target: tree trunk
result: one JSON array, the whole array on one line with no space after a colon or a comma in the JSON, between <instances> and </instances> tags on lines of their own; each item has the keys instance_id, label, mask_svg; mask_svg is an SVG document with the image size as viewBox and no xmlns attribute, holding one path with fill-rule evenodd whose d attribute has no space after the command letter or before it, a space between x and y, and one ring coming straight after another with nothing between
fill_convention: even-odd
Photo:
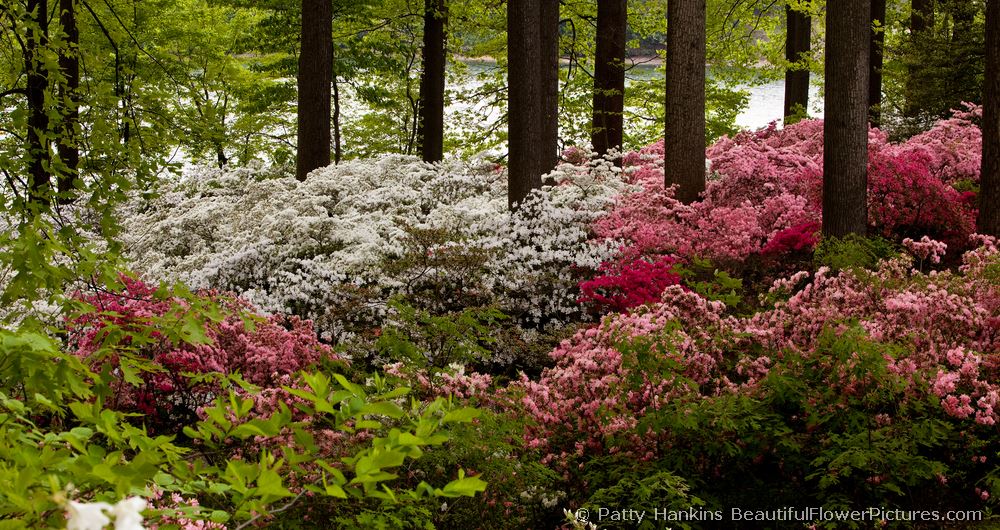
<instances>
[{"instance_id":1,"label":"tree trunk","mask_svg":"<svg viewBox=\"0 0 1000 530\"><path fill-rule=\"evenodd\" d=\"M560 15L559 10L560 0L539 0L539 33L541 41L541 56L538 64L541 96L541 141L543 149L543 157L540 161L542 174L549 172L557 165L559 156L558 116L559 112L559 62L560 58L559 39Z\"/></svg>"},{"instance_id":2,"label":"tree trunk","mask_svg":"<svg viewBox=\"0 0 1000 530\"><path fill-rule=\"evenodd\" d=\"M825 67L826 79L825 116L824 127L823 232L824 236L841 237L852 233L864 235L867 230L868 90L870 34L870 0L838 0L827 5L827 34Z\"/></svg>"},{"instance_id":3,"label":"tree trunk","mask_svg":"<svg viewBox=\"0 0 1000 530\"><path fill-rule=\"evenodd\" d=\"M706 52L706 0L671 0L668 4L667 56L666 63L665 152L665 182L667 186L678 185L676 198L684 203L694 202L705 189L705 148L706 136L705 113Z\"/></svg>"},{"instance_id":4,"label":"tree trunk","mask_svg":"<svg viewBox=\"0 0 1000 530\"><path fill-rule=\"evenodd\" d=\"M935 0L911 0L910 31L911 49L917 49L912 43L920 42L925 36L926 32L934 26L934 8ZM921 81L920 75L921 69L919 62L914 59L909 62L905 88L906 99L904 113L908 117L916 117L920 110L915 103L913 94L917 93L917 87Z\"/></svg>"},{"instance_id":5,"label":"tree trunk","mask_svg":"<svg viewBox=\"0 0 1000 530\"><path fill-rule=\"evenodd\" d=\"M330 0L302 0L301 48L298 73L298 97L297 156L296 177L303 181L311 170L330 165L331 124L332 42L332 5Z\"/></svg>"},{"instance_id":6,"label":"tree trunk","mask_svg":"<svg viewBox=\"0 0 1000 530\"><path fill-rule=\"evenodd\" d=\"M531 190L541 186L541 175L551 170L556 161L558 89L558 37L551 34L558 30L558 0L509 0L507 4L508 29L508 203L512 209L527 196ZM554 12L555 27L551 26Z\"/></svg>"},{"instance_id":7,"label":"tree trunk","mask_svg":"<svg viewBox=\"0 0 1000 530\"><path fill-rule=\"evenodd\" d=\"M984 79L982 132L983 140L980 198L980 206L978 222L978 232L1000 237L1000 0L988 0L986 8L986 69Z\"/></svg>"},{"instance_id":8,"label":"tree trunk","mask_svg":"<svg viewBox=\"0 0 1000 530\"><path fill-rule=\"evenodd\" d=\"M48 42L48 13L47 0L28 0L27 9L33 19L29 26L26 42L25 59L27 76L26 85L28 108L27 133L27 151L28 193L33 202L48 202L51 176L48 165L50 157L50 144L48 138L49 119L45 107L45 94L48 88L48 78L40 54Z\"/></svg>"},{"instance_id":9,"label":"tree trunk","mask_svg":"<svg viewBox=\"0 0 1000 530\"><path fill-rule=\"evenodd\" d=\"M79 33L76 20L75 0L60 0L60 24L65 35L65 43L59 57L59 65L64 77L64 83L61 87L61 102L65 106L62 113L63 121L58 148L59 157L65 168L58 178L58 191L63 202L68 201L74 188L74 182L79 170L79 138L77 132L79 128L79 90L80 76L79 53Z\"/></svg>"},{"instance_id":10,"label":"tree trunk","mask_svg":"<svg viewBox=\"0 0 1000 530\"><path fill-rule=\"evenodd\" d=\"M810 14L792 9L790 5L786 5L786 36L785 57L788 62L798 64L787 69L785 75L784 108L783 115L785 124L789 125L808 113L808 109L810 82L810 72L808 67L805 63L811 51L811 18Z\"/></svg>"},{"instance_id":11,"label":"tree trunk","mask_svg":"<svg viewBox=\"0 0 1000 530\"><path fill-rule=\"evenodd\" d=\"M882 87L882 72L884 60L884 30L886 15L886 0L871 0L871 36L869 58L869 121L873 127L881 127Z\"/></svg>"},{"instance_id":12,"label":"tree trunk","mask_svg":"<svg viewBox=\"0 0 1000 530\"><path fill-rule=\"evenodd\" d=\"M625 79L625 62L627 38L627 0L597 0L597 27L594 84L592 138L593 149L599 155L604 155L611 149L620 149L623 143L623 122Z\"/></svg>"},{"instance_id":13,"label":"tree trunk","mask_svg":"<svg viewBox=\"0 0 1000 530\"><path fill-rule=\"evenodd\" d=\"M418 137L421 148L422 159L426 162L435 162L443 159L445 78L446 60L446 42L447 6L445 0L425 0L423 47L423 66L420 85Z\"/></svg>"}]
</instances>

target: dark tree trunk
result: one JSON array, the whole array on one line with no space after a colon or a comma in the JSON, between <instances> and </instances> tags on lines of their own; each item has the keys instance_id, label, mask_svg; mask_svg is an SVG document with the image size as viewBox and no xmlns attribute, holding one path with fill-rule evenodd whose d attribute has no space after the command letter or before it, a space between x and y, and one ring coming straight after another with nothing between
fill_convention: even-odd
<instances>
[{"instance_id":1,"label":"dark tree trunk","mask_svg":"<svg viewBox=\"0 0 1000 530\"><path fill-rule=\"evenodd\" d=\"M446 66L446 42L447 6L445 0L425 0L423 47L423 66L420 85L418 137L421 148L422 159L427 162L435 162L443 159L444 124L445 72Z\"/></svg>"},{"instance_id":2,"label":"dark tree trunk","mask_svg":"<svg viewBox=\"0 0 1000 530\"><path fill-rule=\"evenodd\" d=\"M595 62L593 112L592 137L593 150L599 155L605 155L609 149L621 148L623 141L623 122L625 79L625 61L627 38L627 0L597 0L597 28Z\"/></svg>"},{"instance_id":3,"label":"dark tree trunk","mask_svg":"<svg viewBox=\"0 0 1000 530\"><path fill-rule=\"evenodd\" d=\"M786 125L793 123L800 117L805 115L808 109L810 82L810 73L808 67L805 63L811 51L811 18L810 14L792 9L790 5L786 5L786 35L785 58L789 63L800 63L786 70L785 77L784 106L784 121Z\"/></svg>"},{"instance_id":4,"label":"dark tree trunk","mask_svg":"<svg viewBox=\"0 0 1000 530\"><path fill-rule=\"evenodd\" d=\"M881 127L882 87L882 72L884 60L884 28L886 16L886 0L871 0L871 36L869 56L869 121L873 127Z\"/></svg>"},{"instance_id":5,"label":"dark tree trunk","mask_svg":"<svg viewBox=\"0 0 1000 530\"><path fill-rule=\"evenodd\" d=\"M59 157L66 169L58 176L58 192L64 201L68 200L74 188L74 182L79 170L79 138L77 132L79 128L79 89L80 77L79 54L79 33L76 20L75 0L60 0L60 24L65 35L66 42L59 56L59 66L65 79L61 88L61 98L63 106L63 121L58 148Z\"/></svg>"},{"instance_id":6,"label":"dark tree trunk","mask_svg":"<svg viewBox=\"0 0 1000 530\"><path fill-rule=\"evenodd\" d=\"M870 0L838 0L828 4L825 72L826 78L825 116L824 127L823 232L824 236L841 237L852 233L865 235L867 228L868 93L870 33Z\"/></svg>"},{"instance_id":7,"label":"dark tree trunk","mask_svg":"<svg viewBox=\"0 0 1000 530\"><path fill-rule=\"evenodd\" d=\"M666 65L665 150L665 182L667 186L678 185L676 198L684 203L694 202L705 189L705 148L706 136L705 113L706 51L706 0L671 0L668 4L667 56Z\"/></svg>"},{"instance_id":8,"label":"dark tree trunk","mask_svg":"<svg viewBox=\"0 0 1000 530\"><path fill-rule=\"evenodd\" d=\"M559 106L559 37L560 18L559 7L559 0L539 0L539 33L541 41L541 53L538 76L541 81L541 139L543 150L543 157L541 161L541 174L547 173L557 165L559 154L558 116Z\"/></svg>"},{"instance_id":9,"label":"dark tree trunk","mask_svg":"<svg viewBox=\"0 0 1000 530\"><path fill-rule=\"evenodd\" d=\"M1000 0L988 0L986 10L986 69L984 78L982 134L983 138L980 202L978 225L978 232L1000 237Z\"/></svg>"},{"instance_id":10,"label":"dark tree trunk","mask_svg":"<svg viewBox=\"0 0 1000 530\"><path fill-rule=\"evenodd\" d=\"M507 6L508 30L508 203L511 208L522 201L533 189L541 186L541 176L552 169L556 163L558 87L558 36L552 34L558 31L558 0L509 0Z\"/></svg>"},{"instance_id":11,"label":"dark tree trunk","mask_svg":"<svg viewBox=\"0 0 1000 530\"><path fill-rule=\"evenodd\" d=\"M27 34L25 61L27 75L26 86L28 107L27 136L27 163L29 195L34 202L48 202L51 176L48 166L50 155L50 144L48 138L49 119L45 107L45 94L48 88L48 77L39 55L48 42L48 13L47 0L28 0L27 8L33 19Z\"/></svg>"},{"instance_id":12,"label":"dark tree trunk","mask_svg":"<svg viewBox=\"0 0 1000 530\"><path fill-rule=\"evenodd\" d=\"M311 170L330 165L331 125L332 45L332 5L330 0L302 0L301 48L298 73L298 124L296 177L303 181Z\"/></svg>"},{"instance_id":13,"label":"dark tree trunk","mask_svg":"<svg viewBox=\"0 0 1000 530\"><path fill-rule=\"evenodd\" d=\"M910 29L910 37L911 43L915 43L926 37L926 31L934 27L934 8L935 0L911 0ZM913 94L917 93L917 86L921 82L920 75L921 68L917 60L911 60L908 66L907 78L905 86L906 100L904 114L909 117L915 117L920 110L915 103ZM911 44L911 49L917 48Z\"/></svg>"}]
</instances>

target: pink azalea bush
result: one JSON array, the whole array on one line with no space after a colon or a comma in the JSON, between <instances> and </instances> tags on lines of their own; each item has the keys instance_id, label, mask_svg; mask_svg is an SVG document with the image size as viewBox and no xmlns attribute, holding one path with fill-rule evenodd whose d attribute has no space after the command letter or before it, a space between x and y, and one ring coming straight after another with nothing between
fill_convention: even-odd
<instances>
[{"instance_id":1,"label":"pink azalea bush","mask_svg":"<svg viewBox=\"0 0 1000 530\"><path fill-rule=\"evenodd\" d=\"M543 452L547 461L565 463L579 457L625 451L638 458L655 458L669 447L660 444L656 435L637 428L646 414L665 405L725 394L760 395L759 384L786 355L794 355L834 369L819 351L824 332L844 333L855 321L873 342L893 347L897 353L884 358L889 373L900 380L906 398L915 402L936 397L944 416L985 426L993 426L1000 417L1000 283L995 281L1000 255L994 240L980 237L981 247L964 254L962 270L924 273L912 267L912 257L884 261L876 271L802 272L774 283L771 296L788 296L770 308L746 317L724 316L722 303L708 301L678 286L667 287L660 302L631 313L608 316L599 326L583 330L551 353L556 366L545 371L538 381L522 379L524 409L533 422L526 435L529 445ZM857 383L841 377L845 396L857 390ZM639 358L659 368L638 370Z\"/></svg>"},{"instance_id":2,"label":"pink azalea bush","mask_svg":"<svg viewBox=\"0 0 1000 530\"><path fill-rule=\"evenodd\" d=\"M680 204L663 185L662 142L625 156L626 178L640 189L621 194L609 214L593 223L598 239L625 241L624 255L632 258L665 254L687 257L695 255L724 263L739 263L756 254L808 249L816 240L806 229L820 220L822 204L823 121L809 119L781 129L775 126L720 139L706 151L712 173L702 200L689 205ZM954 186L962 182L978 183L981 132L974 122L982 110L972 106L937 124L934 128L901 144L890 144L886 134L874 128L869 133L869 207L872 232L893 238L929 236L949 243L954 250L962 249L975 228L974 192L959 192Z\"/></svg>"},{"instance_id":3,"label":"pink azalea bush","mask_svg":"<svg viewBox=\"0 0 1000 530\"><path fill-rule=\"evenodd\" d=\"M600 314L624 311L651 302L657 301L665 288L680 283L680 276L671 269L676 261L669 257L662 257L653 262L639 259L624 263L607 262L602 264L599 271L601 275L580 284L581 296L578 302L595 307Z\"/></svg>"},{"instance_id":4,"label":"pink azalea bush","mask_svg":"<svg viewBox=\"0 0 1000 530\"><path fill-rule=\"evenodd\" d=\"M325 360L338 359L328 346L319 343L311 322L292 316L275 315L260 318L248 302L210 292L196 295L220 306L225 317L215 323L202 323L207 344L194 344L170 339L164 332L154 330L149 337L137 340L128 331L148 327L152 320L187 306L188 302L182 299L157 297L155 288L138 280L123 277L124 289L121 293L104 292L80 295L80 299L93 307L93 311L77 316L67 323L71 347L76 355L90 362L98 369L104 364L113 367L116 402L112 404L116 409L145 414L150 424L169 424L172 417L193 413L213 399L217 387L209 382L193 382L193 376L212 373L227 374L240 373L246 381L264 387L274 387L286 381L288 376ZM136 384L127 380L121 369L123 356L133 356L149 364L139 375L141 382ZM118 329L126 331L121 341L108 348L108 335Z\"/></svg>"}]
</instances>

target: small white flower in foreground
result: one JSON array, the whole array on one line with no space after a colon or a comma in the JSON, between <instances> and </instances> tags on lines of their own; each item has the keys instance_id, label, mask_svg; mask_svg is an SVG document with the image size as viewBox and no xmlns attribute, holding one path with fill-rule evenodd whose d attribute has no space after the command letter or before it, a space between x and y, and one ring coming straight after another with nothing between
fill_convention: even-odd
<instances>
[{"instance_id":1,"label":"small white flower in foreground","mask_svg":"<svg viewBox=\"0 0 1000 530\"><path fill-rule=\"evenodd\" d=\"M118 502L110 509L115 518L114 530L145 530L142 524L143 518L141 513L147 506L146 500L140 497L131 497Z\"/></svg>"},{"instance_id":2,"label":"small white flower in foreground","mask_svg":"<svg viewBox=\"0 0 1000 530\"><path fill-rule=\"evenodd\" d=\"M67 505L67 530L101 530L111 521L103 512L112 509L110 505L102 502L92 503L81 503L74 501L69 501Z\"/></svg>"},{"instance_id":3,"label":"small white flower in foreground","mask_svg":"<svg viewBox=\"0 0 1000 530\"><path fill-rule=\"evenodd\" d=\"M143 518L141 513L147 506L147 501L140 497L130 497L118 502L113 506L105 502L87 503L72 501L67 502L67 530L103 530L111 521L107 514L114 515L114 530L145 530L142 524Z\"/></svg>"}]
</instances>

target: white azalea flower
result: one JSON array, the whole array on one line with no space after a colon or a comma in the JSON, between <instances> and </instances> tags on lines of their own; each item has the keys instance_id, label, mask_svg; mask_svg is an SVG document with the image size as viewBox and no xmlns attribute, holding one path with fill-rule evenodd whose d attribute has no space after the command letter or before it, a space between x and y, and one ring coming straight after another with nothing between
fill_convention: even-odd
<instances>
[{"instance_id":1,"label":"white azalea flower","mask_svg":"<svg viewBox=\"0 0 1000 530\"><path fill-rule=\"evenodd\" d=\"M113 508L108 504L103 502L91 503L82 503L74 501L69 501L66 508L68 517L67 526L67 530L102 530L111 521L104 512Z\"/></svg>"},{"instance_id":2,"label":"white azalea flower","mask_svg":"<svg viewBox=\"0 0 1000 530\"><path fill-rule=\"evenodd\" d=\"M114 530L145 530L142 524L143 518L141 513L147 506L146 500L140 497L131 497L118 502L110 509L115 517Z\"/></svg>"}]
</instances>

